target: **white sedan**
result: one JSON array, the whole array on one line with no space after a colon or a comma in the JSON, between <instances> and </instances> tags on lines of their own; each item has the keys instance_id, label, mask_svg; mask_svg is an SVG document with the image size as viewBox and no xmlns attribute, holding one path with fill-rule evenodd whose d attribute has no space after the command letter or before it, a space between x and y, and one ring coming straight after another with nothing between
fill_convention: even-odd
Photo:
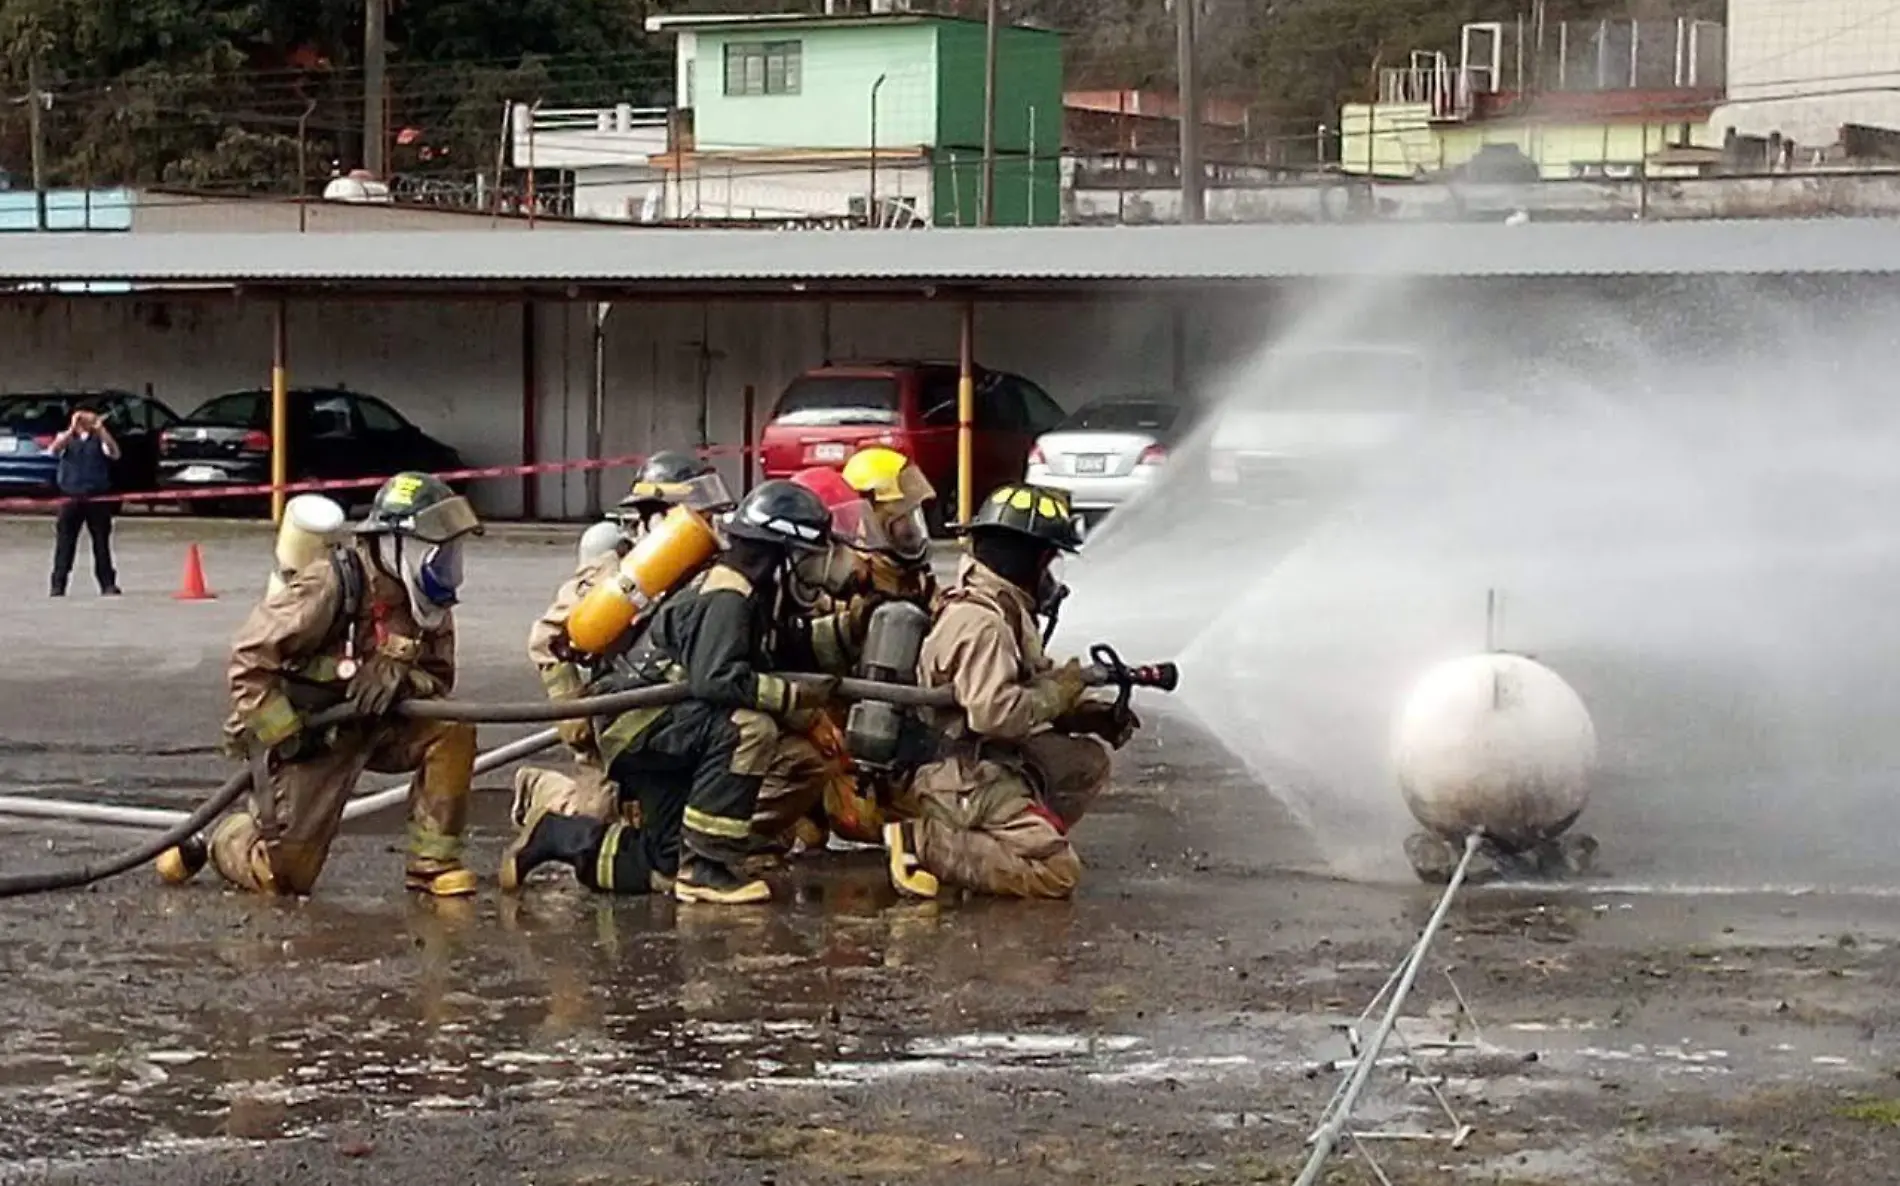
<instances>
[{"instance_id":1,"label":"white sedan","mask_svg":"<svg viewBox=\"0 0 1900 1186\"><path fill-rule=\"evenodd\" d=\"M1029 454L1025 480L1029 483L1068 491L1073 509L1089 520L1097 519L1134 497L1154 480L1189 421L1189 414L1179 402L1153 395L1112 397L1093 401L1073 413L1055 429L1040 436Z\"/></svg>"}]
</instances>

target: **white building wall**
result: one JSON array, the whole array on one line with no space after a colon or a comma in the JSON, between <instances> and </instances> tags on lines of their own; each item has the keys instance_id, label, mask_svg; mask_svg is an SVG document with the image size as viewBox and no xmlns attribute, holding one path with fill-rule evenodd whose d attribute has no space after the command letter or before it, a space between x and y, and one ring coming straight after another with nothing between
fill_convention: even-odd
<instances>
[{"instance_id":1,"label":"white building wall","mask_svg":"<svg viewBox=\"0 0 1900 1186\"><path fill-rule=\"evenodd\" d=\"M743 390L755 388L755 418L764 420L783 385L804 369L831 359L955 358L959 316L954 302L677 302L617 304L604 321L604 381L596 426L593 305L548 302L533 309L534 453L541 461L644 454L659 448L708 445L728 451L720 463L730 482L742 477ZM290 377L294 385L340 384L381 396L476 465L517 465L524 459L524 306L508 302L441 304L413 301L291 306ZM0 301L0 390L111 385L152 392L183 414L213 395L269 383L271 324L268 303L226 299L156 300L98 297ZM1174 317L1163 303L1153 301L1104 304L1003 302L978 309L977 356L986 365L1022 372L1069 408L1099 395L1169 388L1175 368ZM1242 301L1225 301L1219 317L1191 316L1184 348L1189 365L1216 365L1267 330L1267 313ZM589 512L589 478L576 471L532 478L538 516L573 519ZM477 482L473 497L485 513L502 517L522 514L524 481L515 478ZM631 477L623 467L597 479L609 502Z\"/></svg>"},{"instance_id":2,"label":"white building wall","mask_svg":"<svg viewBox=\"0 0 1900 1186\"><path fill-rule=\"evenodd\" d=\"M1758 136L1778 132L1806 146L1823 147L1834 143L1840 124L1851 122L1900 130L1900 7L1887 0L1730 0L1727 16L1729 103L1716 112L1711 124Z\"/></svg>"},{"instance_id":3,"label":"white building wall","mask_svg":"<svg viewBox=\"0 0 1900 1186\"><path fill-rule=\"evenodd\" d=\"M827 161L733 162L707 160L668 179L665 213L674 218L755 219L848 216L854 199L862 203L872 192L872 176L868 164ZM918 218L927 223L931 213L931 170L913 161L880 161L876 173L876 194L882 202L908 198L914 203Z\"/></svg>"}]
</instances>

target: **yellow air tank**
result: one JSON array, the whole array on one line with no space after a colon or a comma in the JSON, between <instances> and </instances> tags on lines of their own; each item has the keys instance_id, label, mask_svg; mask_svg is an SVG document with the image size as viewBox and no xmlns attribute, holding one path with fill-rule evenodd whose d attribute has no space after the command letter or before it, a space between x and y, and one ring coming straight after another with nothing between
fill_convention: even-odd
<instances>
[{"instance_id":1,"label":"yellow air tank","mask_svg":"<svg viewBox=\"0 0 1900 1186\"><path fill-rule=\"evenodd\" d=\"M274 547L275 568L269 581L269 593L274 594L281 590L289 577L307 565L322 557L343 531L346 519L345 511L337 502L321 494L306 493L292 497L285 506L284 515Z\"/></svg>"},{"instance_id":2,"label":"yellow air tank","mask_svg":"<svg viewBox=\"0 0 1900 1186\"><path fill-rule=\"evenodd\" d=\"M569 613L566 624L567 640L574 650L588 654L604 654L638 616L714 555L720 545L712 527L695 509L676 505L640 540L622 562L613 578L593 587Z\"/></svg>"}]
</instances>

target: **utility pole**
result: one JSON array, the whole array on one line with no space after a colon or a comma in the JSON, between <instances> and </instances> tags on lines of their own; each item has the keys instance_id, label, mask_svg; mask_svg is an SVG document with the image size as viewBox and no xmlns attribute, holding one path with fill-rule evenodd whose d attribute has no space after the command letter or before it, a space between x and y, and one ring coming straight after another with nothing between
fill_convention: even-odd
<instances>
[{"instance_id":1,"label":"utility pole","mask_svg":"<svg viewBox=\"0 0 1900 1186\"><path fill-rule=\"evenodd\" d=\"M378 180L387 180L385 99L386 95L385 71L386 63L386 0L366 0L365 18L363 150L364 168Z\"/></svg>"},{"instance_id":2,"label":"utility pole","mask_svg":"<svg viewBox=\"0 0 1900 1186\"><path fill-rule=\"evenodd\" d=\"M1199 0L1173 0L1177 17L1178 53L1178 101L1180 186L1182 223L1202 223L1205 215L1201 145L1201 123L1202 105L1196 54L1196 10Z\"/></svg>"},{"instance_id":3,"label":"utility pole","mask_svg":"<svg viewBox=\"0 0 1900 1186\"><path fill-rule=\"evenodd\" d=\"M49 229L47 194L44 169L45 153L43 115L45 103L38 52L29 59L28 72L28 109L31 179L35 194L37 230L44 232Z\"/></svg>"},{"instance_id":4,"label":"utility pole","mask_svg":"<svg viewBox=\"0 0 1900 1186\"><path fill-rule=\"evenodd\" d=\"M996 154L995 133L999 0L987 0L986 13L983 135L983 155L980 181L979 226L993 226Z\"/></svg>"}]
</instances>

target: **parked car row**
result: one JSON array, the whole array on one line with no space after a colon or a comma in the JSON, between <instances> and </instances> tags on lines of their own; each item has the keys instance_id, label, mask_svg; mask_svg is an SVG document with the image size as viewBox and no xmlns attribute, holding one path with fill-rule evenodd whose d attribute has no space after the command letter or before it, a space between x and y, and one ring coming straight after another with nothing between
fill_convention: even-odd
<instances>
[{"instance_id":1,"label":"parked car row","mask_svg":"<svg viewBox=\"0 0 1900 1186\"><path fill-rule=\"evenodd\" d=\"M271 481L271 392L262 389L216 396L182 418L162 401L116 389L0 394L0 492L17 497L53 494L58 460L48 451L54 437L68 426L75 408L94 408L122 447L114 482L122 492L153 495L151 502L177 501L200 514L258 510L262 499L167 499L165 495L219 487L265 485ZM296 388L289 393L289 479L293 482L372 478L404 469L447 471L465 468L459 453L415 427L385 401L370 395L340 389ZM368 491L355 495L366 502Z\"/></svg>"}]
</instances>

